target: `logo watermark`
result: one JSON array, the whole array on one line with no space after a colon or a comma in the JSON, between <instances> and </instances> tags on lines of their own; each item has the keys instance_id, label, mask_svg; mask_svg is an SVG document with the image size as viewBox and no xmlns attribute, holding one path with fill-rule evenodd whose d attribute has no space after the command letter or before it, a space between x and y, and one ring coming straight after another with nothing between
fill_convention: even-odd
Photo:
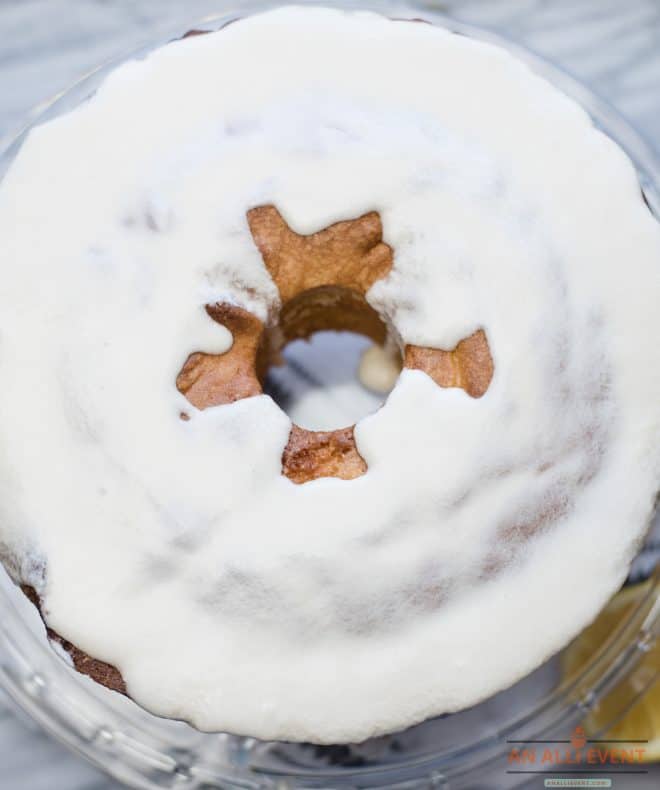
<instances>
[{"instance_id":1,"label":"logo watermark","mask_svg":"<svg viewBox=\"0 0 660 790\"><path fill-rule=\"evenodd\" d=\"M544 787L549 788L612 788L612 780L608 778L573 778L569 779L559 778L549 778L544 780Z\"/></svg>"},{"instance_id":2,"label":"logo watermark","mask_svg":"<svg viewBox=\"0 0 660 790\"><path fill-rule=\"evenodd\" d=\"M599 740L587 738L584 728L577 726L567 740L534 740L508 741L511 746L507 759L509 774L547 774L555 772L560 775L544 779L544 787L572 788L613 787L613 777L624 774L648 774L644 766L648 740ZM608 773L608 767L610 776L602 776Z\"/></svg>"}]
</instances>

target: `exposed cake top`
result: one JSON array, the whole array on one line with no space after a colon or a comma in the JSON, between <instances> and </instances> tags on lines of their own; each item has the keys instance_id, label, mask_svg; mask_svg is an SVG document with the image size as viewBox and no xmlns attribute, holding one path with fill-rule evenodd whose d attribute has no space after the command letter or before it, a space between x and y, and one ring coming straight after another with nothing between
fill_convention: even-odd
<instances>
[{"instance_id":1,"label":"exposed cake top","mask_svg":"<svg viewBox=\"0 0 660 790\"><path fill-rule=\"evenodd\" d=\"M32 131L0 188L0 233L4 271L0 295L0 548L14 577L37 587L49 625L84 651L119 668L133 698L153 712L188 720L201 728L322 743L358 740L475 703L518 679L567 642L590 620L622 581L651 513L660 471L660 365L656 326L660 283L660 229L643 203L632 164L579 107L502 50L431 26L318 8L284 8L238 22L214 34L178 41L117 69L86 105ZM232 344L231 334L209 318L204 305L228 301L272 322L280 299L248 227L246 212L266 203L277 206L291 228L305 234L377 210L394 257L392 272L369 289L367 299L409 344L449 349L478 329L487 331L496 374L482 399L438 386L422 372L405 370L382 409L356 425L357 446L369 470L355 481L324 479L297 486L280 473L291 421L267 395L197 412L175 387L176 376L190 352L223 353Z\"/></svg>"}]
</instances>

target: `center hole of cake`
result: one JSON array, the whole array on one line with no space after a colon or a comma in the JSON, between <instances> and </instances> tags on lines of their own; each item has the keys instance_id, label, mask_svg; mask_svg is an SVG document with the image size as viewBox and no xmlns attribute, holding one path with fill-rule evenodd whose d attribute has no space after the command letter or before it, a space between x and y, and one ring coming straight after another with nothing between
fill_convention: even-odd
<instances>
[{"instance_id":1,"label":"center hole of cake","mask_svg":"<svg viewBox=\"0 0 660 790\"><path fill-rule=\"evenodd\" d=\"M369 379L359 375L364 369L363 359L368 360L374 344L369 338L350 332L321 331L314 334L307 340L296 340L287 345L282 354L283 364L270 366L264 382L264 392L272 397L291 418L294 423L309 430L329 431L351 425L376 410L382 405L387 393L368 387Z\"/></svg>"},{"instance_id":2,"label":"center hole of cake","mask_svg":"<svg viewBox=\"0 0 660 790\"><path fill-rule=\"evenodd\" d=\"M379 409L394 384L402 366L398 351L388 352L384 347L387 331L383 322L362 297L341 288L328 287L306 292L283 306L278 327L270 338L271 351L262 387L291 418L296 425L312 431L331 431L349 426Z\"/></svg>"}]
</instances>

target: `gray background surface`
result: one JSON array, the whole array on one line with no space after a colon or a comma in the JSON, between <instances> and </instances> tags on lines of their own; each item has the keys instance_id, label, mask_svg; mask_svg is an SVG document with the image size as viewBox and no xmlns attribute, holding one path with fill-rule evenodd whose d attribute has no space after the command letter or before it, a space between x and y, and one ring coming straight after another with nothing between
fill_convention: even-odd
<instances>
[{"instance_id":1,"label":"gray background surface","mask_svg":"<svg viewBox=\"0 0 660 790\"><path fill-rule=\"evenodd\" d=\"M616 106L660 149L660 0L449 0L437 4L464 20L495 28L560 63ZM214 11L218 4L211 0L0 0L0 141L21 125L34 105L60 91L91 68L108 59L119 56L182 21L192 21ZM119 787L45 736L0 694L0 790L110 790ZM632 790L660 789L660 768L647 777L618 778L614 786ZM540 778L531 787L542 787Z\"/></svg>"}]
</instances>

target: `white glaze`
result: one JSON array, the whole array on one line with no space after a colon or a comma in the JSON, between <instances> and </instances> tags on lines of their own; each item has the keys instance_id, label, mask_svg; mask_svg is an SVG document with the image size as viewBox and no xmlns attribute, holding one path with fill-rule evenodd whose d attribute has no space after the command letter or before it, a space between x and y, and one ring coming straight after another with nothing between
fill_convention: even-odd
<instances>
[{"instance_id":1,"label":"white glaze","mask_svg":"<svg viewBox=\"0 0 660 790\"><path fill-rule=\"evenodd\" d=\"M216 34L182 41L119 68L85 107L33 131L0 189L0 224L5 272L0 290L1 542L14 575L40 587L49 624L87 652L120 668L133 698L155 713L188 719L200 728L324 742L357 740L472 704L526 674L581 629L620 584L650 515L659 475L660 378L655 307L660 295L660 231L642 202L632 165L616 146L593 128L582 110L499 49L422 25L318 9L284 9L235 24ZM497 372L483 399L438 387L421 372L404 371L383 409L357 424L357 442L370 471L355 481L322 480L297 487L279 474L291 422L266 395L198 413L175 389L174 379L189 351L228 348L228 333L199 319L204 303L232 299L265 318L277 307L277 294L248 233L245 211L272 201L300 233L377 209L396 255L394 272L368 295L408 343L450 347L482 325L488 334ZM533 540L503 542L496 530L524 525L560 502L567 511ZM496 559L507 571L482 579L484 564Z\"/></svg>"}]
</instances>

